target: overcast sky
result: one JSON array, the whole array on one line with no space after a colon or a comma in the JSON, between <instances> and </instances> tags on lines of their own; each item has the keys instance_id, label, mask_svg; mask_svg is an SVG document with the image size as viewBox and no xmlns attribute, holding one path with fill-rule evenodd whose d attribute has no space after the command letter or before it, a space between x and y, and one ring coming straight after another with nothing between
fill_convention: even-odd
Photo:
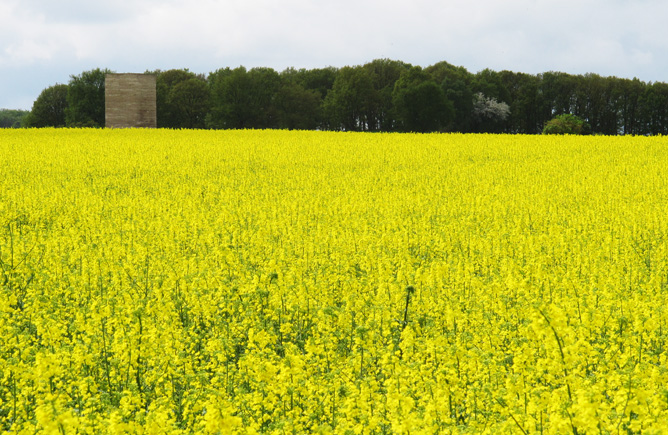
<instances>
[{"instance_id":1,"label":"overcast sky","mask_svg":"<svg viewBox=\"0 0 668 435\"><path fill-rule=\"evenodd\" d=\"M186 68L198 73L208 73L224 67L271 67L279 71L291 66L298 68L357 65L379 58L388 58L426 67L440 61L463 66L474 73L485 68L532 73L562 71L574 74L593 72L604 75L668 82L668 1L661 0L367 0L106 0L0 0L0 108L28 109L43 89L57 83L67 83L70 76L98 67L120 72L140 72L157 69Z\"/></svg>"}]
</instances>

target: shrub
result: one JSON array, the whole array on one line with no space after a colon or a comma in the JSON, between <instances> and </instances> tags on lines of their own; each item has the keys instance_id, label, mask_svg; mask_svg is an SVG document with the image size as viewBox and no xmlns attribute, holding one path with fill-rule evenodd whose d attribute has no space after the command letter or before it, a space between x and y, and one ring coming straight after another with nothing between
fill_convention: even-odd
<instances>
[{"instance_id":1,"label":"shrub","mask_svg":"<svg viewBox=\"0 0 668 435\"><path fill-rule=\"evenodd\" d=\"M589 133L589 125L582 119L572 114L561 114L546 123L543 130L543 134L573 134L577 135Z\"/></svg>"}]
</instances>

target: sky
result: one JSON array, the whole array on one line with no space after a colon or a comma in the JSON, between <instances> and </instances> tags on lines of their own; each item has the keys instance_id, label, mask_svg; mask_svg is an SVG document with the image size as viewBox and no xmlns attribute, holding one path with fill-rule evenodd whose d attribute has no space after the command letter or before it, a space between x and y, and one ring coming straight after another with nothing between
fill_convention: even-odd
<instances>
[{"instance_id":1,"label":"sky","mask_svg":"<svg viewBox=\"0 0 668 435\"><path fill-rule=\"evenodd\" d=\"M141 72L158 69L187 68L193 72L207 74L224 67L270 67L280 72L288 67L314 68L360 65L375 59L387 58L425 67L441 61L464 67L474 73L486 68L536 74L548 71L561 71L573 74L596 73L602 75L668 82L668 1L657 0L349 0L0 0L0 108L29 109L42 90L58 83L67 83L72 75L96 68L107 68L116 72Z\"/></svg>"}]
</instances>

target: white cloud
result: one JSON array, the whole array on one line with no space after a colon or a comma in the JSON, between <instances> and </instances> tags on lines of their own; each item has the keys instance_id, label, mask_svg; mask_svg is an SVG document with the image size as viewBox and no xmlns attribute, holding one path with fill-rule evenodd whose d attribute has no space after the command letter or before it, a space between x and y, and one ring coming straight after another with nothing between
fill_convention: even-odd
<instances>
[{"instance_id":1,"label":"white cloud","mask_svg":"<svg viewBox=\"0 0 668 435\"><path fill-rule=\"evenodd\" d=\"M225 66L306 67L339 66L364 63L376 58L386 57L425 66L444 60L475 72L484 68L505 69L530 73L558 70L574 73L596 72L604 75L637 76L643 80L668 80L663 74L668 68L668 32L663 21L668 12L668 4L658 0L596 0L584 1L511 0L507 1L429 0L400 1L392 0L342 0L335 2L312 0L119 0L112 2L97 2L89 0L4 0L0 5L0 73L19 70L61 71L70 67L69 74L79 74L82 68L107 67L119 71L142 71L148 69L187 68L203 74ZM54 83L39 83L40 90Z\"/></svg>"}]
</instances>

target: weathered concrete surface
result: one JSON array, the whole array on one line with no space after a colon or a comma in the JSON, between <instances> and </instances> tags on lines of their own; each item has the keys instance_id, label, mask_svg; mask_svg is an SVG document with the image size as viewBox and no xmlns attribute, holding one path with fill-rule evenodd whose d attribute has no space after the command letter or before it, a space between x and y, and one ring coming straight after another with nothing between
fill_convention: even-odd
<instances>
[{"instance_id":1,"label":"weathered concrete surface","mask_svg":"<svg viewBox=\"0 0 668 435\"><path fill-rule=\"evenodd\" d=\"M156 76L152 74L107 74L105 80L105 124L107 128L157 128L156 94Z\"/></svg>"}]
</instances>

